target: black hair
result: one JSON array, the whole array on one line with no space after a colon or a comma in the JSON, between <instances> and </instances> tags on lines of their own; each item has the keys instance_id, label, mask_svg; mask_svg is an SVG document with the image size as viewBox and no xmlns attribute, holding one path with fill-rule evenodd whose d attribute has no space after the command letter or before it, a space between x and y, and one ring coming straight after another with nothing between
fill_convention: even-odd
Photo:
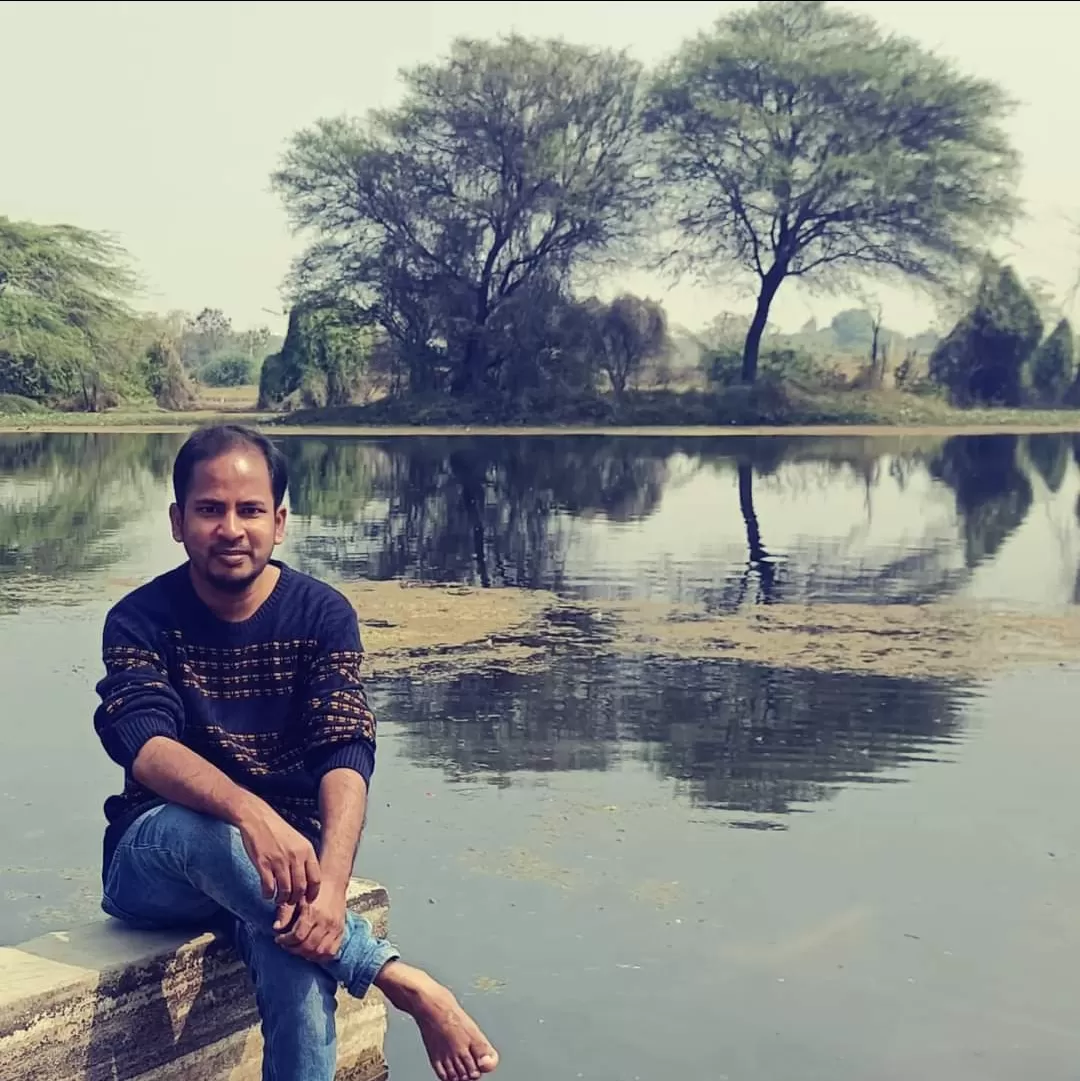
<instances>
[{"instance_id":1,"label":"black hair","mask_svg":"<svg viewBox=\"0 0 1080 1081\"><path fill-rule=\"evenodd\" d=\"M191 434L178 452L173 468L173 489L176 502L182 513L197 463L214 459L231 450L245 446L259 450L265 458L269 470L275 510L283 503L288 484L287 460L273 442L255 430L240 425L226 424L202 428Z\"/></svg>"}]
</instances>

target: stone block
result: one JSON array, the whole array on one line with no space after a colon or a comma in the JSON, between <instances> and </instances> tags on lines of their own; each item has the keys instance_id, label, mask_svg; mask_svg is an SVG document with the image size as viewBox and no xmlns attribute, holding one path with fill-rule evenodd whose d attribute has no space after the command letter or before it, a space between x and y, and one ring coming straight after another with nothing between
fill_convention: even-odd
<instances>
[{"instance_id":1,"label":"stone block","mask_svg":"<svg viewBox=\"0 0 1080 1081\"><path fill-rule=\"evenodd\" d=\"M0 947L0 1081L260 1081L262 1041L252 987L245 968L228 942L215 934L153 933L136 931L106 917L68 931L51 933L15 947ZM339 1081L383 1081L388 1076L382 1049L388 1016L384 998L374 987L361 1002L341 990L338 1000ZM371 921L379 935L386 936L388 893L374 882L354 879L349 889L348 906Z\"/></svg>"}]
</instances>

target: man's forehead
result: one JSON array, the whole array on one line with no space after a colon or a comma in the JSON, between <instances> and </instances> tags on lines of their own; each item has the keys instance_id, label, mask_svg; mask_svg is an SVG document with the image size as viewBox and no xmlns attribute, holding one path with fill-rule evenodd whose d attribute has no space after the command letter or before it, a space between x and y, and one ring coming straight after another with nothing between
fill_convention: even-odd
<instances>
[{"instance_id":1,"label":"man's forehead","mask_svg":"<svg viewBox=\"0 0 1080 1081\"><path fill-rule=\"evenodd\" d=\"M197 463L192 473L189 494L192 498L207 497L211 495L230 495L235 498L243 496L250 498L269 498L272 494L272 484L268 465L261 453L243 448Z\"/></svg>"}]
</instances>

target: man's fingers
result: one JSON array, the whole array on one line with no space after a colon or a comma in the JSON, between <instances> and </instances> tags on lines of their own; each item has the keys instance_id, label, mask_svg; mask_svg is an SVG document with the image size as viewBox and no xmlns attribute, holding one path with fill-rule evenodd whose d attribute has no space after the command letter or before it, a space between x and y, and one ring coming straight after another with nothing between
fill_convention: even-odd
<instances>
[{"instance_id":1,"label":"man's fingers","mask_svg":"<svg viewBox=\"0 0 1080 1081\"><path fill-rule=\"evenodd\" d=\"M273 931L278 932L285 931L290 925L297 911L296 906L288 903L278 904L275 921L273 925Z\"/></svg>"},{"instance_id":2,"label":"man's fingers","mask_svg":"<svg viewBox=\"0 0 1080 1081\"><path fill-rule=\"evenodd\" d=\"M319 865L313 852L307 859L305 863L305 868L307 880L306 898L309 903L313 903L317 898L319 894L321 883L321 873Z\"/></svg>"},{"instance_id":3,"label":"man's fingers","mask_svg":"<svg viewBox=\"0 0 1080 1081\"><path fill-rule=\"evenodd\" d=\"M278 944L288 949L301 946L311 933L317 922L309 910L302 908L291 929L278 939Z\"/></svg>"},{"instance_id":4,"label":"man's fingers","mask_svg":"<svg viewBox=\"0 0 1080 1081\"><path fill-rule=\"evenodd\" d=\"M269 899L274 897L277 889L276 876L269 860L264 861L260 861L256 866L260 879L262 889L262 893L265 898Z\"/></svg>"}]
</instances>

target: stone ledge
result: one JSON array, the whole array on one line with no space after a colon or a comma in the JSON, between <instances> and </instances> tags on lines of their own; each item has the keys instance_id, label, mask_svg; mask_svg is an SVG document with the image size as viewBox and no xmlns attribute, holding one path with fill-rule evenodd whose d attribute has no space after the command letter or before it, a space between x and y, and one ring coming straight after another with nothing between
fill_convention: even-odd
<instances>
[{"instance_id":1,"label":"stone ledge","mask_svg":"<svg viewBox=\"0 0 1080 1081\"><path fill-rule=\"evenodd\" d=\"M0 1081L260 1081L262 1041L250 979L229 943L212 933L197 934L141 932L104 918L66 932L54 932L15 947L0 947ZM382 1050L387 1020L386 1003L374 988L361 1002L341 991L338 1002L339 1081L382 1081L388 1076ZM386 890L374 882L353 879L348 894L349 908L368 917L380 937L386 934L389 904Z\"/></svg>"}]
</instances>

